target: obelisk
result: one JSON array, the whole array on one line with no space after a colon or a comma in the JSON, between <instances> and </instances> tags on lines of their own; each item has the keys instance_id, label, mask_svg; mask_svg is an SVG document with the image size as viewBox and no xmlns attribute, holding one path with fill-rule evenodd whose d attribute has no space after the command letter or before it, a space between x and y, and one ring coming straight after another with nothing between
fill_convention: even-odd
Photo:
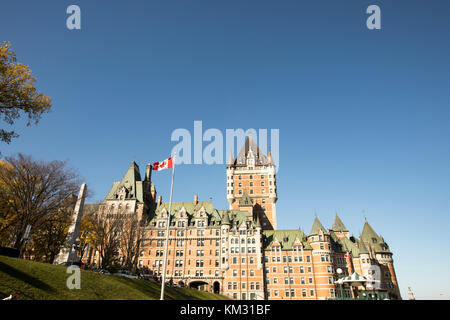
<instances>
[{"instance_id":1,"label":"obelisk","mask_svg":"<svg viewBox=\"0 0 450 320\"><path fill-rule=\"evenodd\" d=\"M79 231L82 217L83 213L84 204L87 188L86 184L82 184L80 189L72 218L71 224L68 231L64 245L54 260L54 264L58 265L76 262L78 262L78 258L74 246L79 235Z\"/></svg>"}]
</instances>

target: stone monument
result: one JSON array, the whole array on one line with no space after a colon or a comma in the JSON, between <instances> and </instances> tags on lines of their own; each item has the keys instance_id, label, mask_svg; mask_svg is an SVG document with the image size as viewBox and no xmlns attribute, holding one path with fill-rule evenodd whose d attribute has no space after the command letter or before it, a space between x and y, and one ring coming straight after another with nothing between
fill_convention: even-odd
<instances>
[{"instance_id":1,"label":"stone monument","mask_svg":"<svg viewBox=\"0 0 450 320\"><path fill-rule=\"evenodd\" d=\"M67 234L65 243L56 257L53 263L57 265L66 264L73 264L73 262L78 262L78 258L74 246L79 235L79 231L82 217L83 213L84 204L87 188L86 184L82 184L80 189L72 218L72 221Z\"/></svg>"}]
</instances>

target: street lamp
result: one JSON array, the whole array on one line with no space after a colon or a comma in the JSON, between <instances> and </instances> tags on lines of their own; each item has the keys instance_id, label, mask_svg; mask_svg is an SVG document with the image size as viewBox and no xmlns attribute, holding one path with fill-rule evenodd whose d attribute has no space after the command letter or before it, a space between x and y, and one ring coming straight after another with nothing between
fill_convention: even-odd
<instances>
[{"instance_id":1,"label":"street lamp","mask_svg":"<svg viewBox=\"0 0 450 320\"><path fill-rule=\"evenodd\" d=\"M336 271L338 274L338 279L339 279L343 278L340 276L343 274L343 270L341 268L337 268ZM340 286L341 300L343 300L343 291L342 282L340 282Z\"/></svg>"}]
</instances>

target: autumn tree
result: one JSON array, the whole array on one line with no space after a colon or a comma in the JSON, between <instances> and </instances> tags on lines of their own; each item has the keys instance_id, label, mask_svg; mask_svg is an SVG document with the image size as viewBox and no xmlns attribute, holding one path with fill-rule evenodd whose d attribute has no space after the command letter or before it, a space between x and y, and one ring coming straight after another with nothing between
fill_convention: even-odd
<instances>
[{"instance_id":1,"label":"autumn tree","mask_svg":"<svg viewBox=\"0 0 450 320\"><path fill-rule=\"evenodd\" d=\"M35 84L36 80L33 76L29 66L23 64L17 61L16 54L11 48L10 43L4 42L0 47L0 117L9 125L13 125L15 121L23 115L27 117L27 126L33 123L37 124L41 118L42 114L48 112L52 105L51 99L43 93L38 93ZM0 129L0 140L10 144L12 138L18 137L18 135L14 130L8 131L4 129Z\"/></svg>"},{"instance_id":2,"label":"autumn tree","mask_svg":"<svg viewBox=\"0 0 450 320\"><path fill-rule=\"evenodd\" d=\"M94 217L92 243L95 248L99 253L99 264L102 269L111 270L116 268L120 263L120 249L122 241L122 237L123 221L121 213L98 212Z\"/></svg>"},{"instance_id":3,"label":"autumn tree","mask_svg":"<svg viewBox=\"0 0 450 320\"><path fill-rule=\"evenodd\" d=\"M78 240L78 249L80 259L82 259L88 249L93 245L95 237L95 219L98 208L98 204L90 204L84 206L84 210L83 215L81 218L79 233Z\"/></svg>"},{"instance_id":4,"label":"autumn tree","mask_svg":"<svg viewBox=\"0 0 450 320\"><path fill-rule=\"evenodd\" d=\"M5 223L2 227L1 233L7 232L11 235L15 248L21 249L24 242L23 238L27 225L31 226L33 231L38 229L48 215L55 213L63 206L67 198L77 192L80 184L78 174L72 169L68 167L66 162L62 161L36 161L30 156L19 154L15 157L8 157L4 159L8 166L0 166L0 191L1 202L8 202L7 206L9 211L4 212L0 214L2 216L14 215L14 219L10 219L10 223Z\"/></svg>"},{"instance_id":5,"label":"autumn tree","mask_svg":"<svg viewBox=\"0 0 450 320\"><path fill-rule=\"evenodd\" d=\"M122 214L123 218L122 241L121 252L123 256L122 264L124 268L135 273L137 266L141 250L141 245L145 235L145 226L143 222L139 218L137 214L133 212L134 213L126 213Z\"/></svg>"},{"instance_id":6,"label":"autumn tree","mask_svg":"<svg viewBox=\"0 0 450 320\"><path fill-rule=\"evenodd\" d=\"M14 226L17 220L18 215L14 211L12 207L12 201L9 197L7 193L7 188L5 184L0 181L0 245L8 245L12 242L13 234L13 230L12 226ZM12 170L11 165L4 161L0 161L0 171L8 171Z\"/></svg>"},{"instance_id":7,"label":"autumn tree","mask_svg":"<svg viewBox=\"0 0 450 320\"><path fill-rule=\"evenodd\" d=\"M27 246L28 250L27 255L33 256L33 260L41 261L48 263L52 263L63 245L64 245L68 231L72 218L77 197L71 194L55 211L43 217L42 221L32 234L30 244Z\"/></svg>"},{"instance_id":8,"label":"autumn tree","mask_svg":"<svg viewBox=\"0 0 450 320\"><path fill-rule=\"evenodd\" d=\"M93 246L99 253L99 258L101 268L111 270L120 268L135 272L137 267L142 245L141 245L145 235L145 223L140 219L136 213L125 208L115 208L106 205L102 205L97 213L93 222L93 231L91 238Z\"/></svg>"}]
</instances>

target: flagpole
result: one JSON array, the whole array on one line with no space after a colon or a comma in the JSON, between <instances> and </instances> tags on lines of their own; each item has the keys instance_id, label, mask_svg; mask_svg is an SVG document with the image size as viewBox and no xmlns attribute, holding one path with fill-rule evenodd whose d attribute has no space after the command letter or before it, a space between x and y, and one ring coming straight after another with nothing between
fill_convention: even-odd
<instances>
[{"instance_id":1,"label":"flagpole","mask_svg":"<svg viewBox=\"0 0 450 320\"><path fill-rule=\"evenodd\" d=\"M175 153L172 159L172 166L173 172L172 170L171 187L170 195L169 210L167 219L166 240L165 247L164 262L163 273L161 287L161 293L160 300L164 300L164 293L165 285L166 271L168 254L169 232L170 223L171 211L172 201L173 187L174 181L175 161L176 153Z\"/></svg>"}]
</instances>

